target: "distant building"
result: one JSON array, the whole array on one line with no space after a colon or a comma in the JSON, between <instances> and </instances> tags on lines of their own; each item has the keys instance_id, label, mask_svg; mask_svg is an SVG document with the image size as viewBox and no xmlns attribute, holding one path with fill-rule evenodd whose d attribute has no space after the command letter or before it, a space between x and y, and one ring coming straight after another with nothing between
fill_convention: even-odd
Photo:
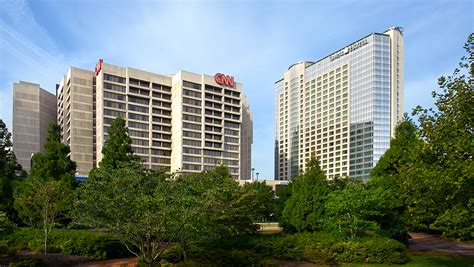
<instances>
[{"instance_id":1,"label":"distant building","mask_svg":"<svg viewBox=\"0 0 474 267\"><path fill-rule=\"evenodd\" d=\"M94 119L94 87L95 75L93 71L84 70L76 68L70 68L67 74L62 79L56 90L57 100L57 104L58 124L61 128L62 142L70 146L70 158L77 163L76 172L82 176L88 176L89 172L94 166L95 153L94 138L94 132L95 128Z\"/></svg>"},{"instance_id":2,"label":"distant building","mask_svg":"<svg viewBox=\"0 0 474 267\"><path fill-rule=\"evenodd\" d=\"M382 33L373 33L358 40L315 62L305 61L291 65L282 79L275 82L276 95L275 146L275 180L289 180L305 169L306 162L314 155L318 157L322 168L329 178L336 176L348 176L363 179L367 178L370 171L388 148L396 126L403 114L404 46L403 30L399 27L393 27Z\"/></svg>"},{"instance_id":3,"label":"distant building","mask_svg":"<svg viewBox=\"0 0 474 267\"><path fill-rule=\"evenodd\" d=\"M120 117L125 118L132 142L132 147L136 155L140 156L145 167L152 169L167 169L184 173L193 173L212 169L222 163L228 166L233 177L237 179L250 179L250 164L252 136L252 116L242 91L242 84L235 82L233 77L219 73L213 76L182 71L172 75L162 75L136 69L107 64L100 60L94 72L73 68L63 78L57 88L58 108L58 122L62 129L63 142L71 146L71 159L78 163L77 174L84 177L102 158L102 148L107 141L110 125L115 118Z\"/></svg>"},{"instance_id":4,"label":"distant building","mask_svg":"<svg viewBox=\"0 0 474 267\"><path fill-rule=\"evenodd\" d=\"M44 145L47 135L48 127L50 123L56 123L56 99L55 95L43 89L37 84L22 81L13 84L13 128L12 132L13 150L16 156L17 160L25 170L29 171L31 168L31 158L34 153L40 152L44 152Z\"/></svg>"}]
</instances>

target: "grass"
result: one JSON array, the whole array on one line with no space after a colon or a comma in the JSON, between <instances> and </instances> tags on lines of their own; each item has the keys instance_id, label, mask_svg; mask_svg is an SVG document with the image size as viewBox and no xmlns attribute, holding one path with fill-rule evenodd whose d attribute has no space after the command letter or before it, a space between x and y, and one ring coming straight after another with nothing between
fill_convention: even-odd
<instances>
[{"instance_id":1,"label":"grass","mask_svg":"<svg viewBox=\"0 0 474 267\"><path fill-rule=\"evenodd\" d=\"M452 267L474 267L474 257L452 256L430 255L411 255L410 258L410 262L404 265L400 265L400 267ZM344 264L341 266L354 267L393 267L397 265L377 264Z\"/></svg>"}]
</instances>

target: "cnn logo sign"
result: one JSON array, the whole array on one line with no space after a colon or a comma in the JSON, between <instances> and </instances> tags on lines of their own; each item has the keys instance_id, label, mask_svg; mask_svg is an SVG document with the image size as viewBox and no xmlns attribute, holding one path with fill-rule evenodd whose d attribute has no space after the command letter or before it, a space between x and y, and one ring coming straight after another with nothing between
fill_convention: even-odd
<instances>
[{"instance_id":1,"label":"cnn logo sign","mask_svg":"<svg viewBox=\"0 0 474 267\"><path fill-rule=\"evenodd\" d=\"M214 77L216 83L220 85L231 87L234 87L234 78L233 76L225 75L221 73L216 73Z\"/></svg>"}]
</instances>

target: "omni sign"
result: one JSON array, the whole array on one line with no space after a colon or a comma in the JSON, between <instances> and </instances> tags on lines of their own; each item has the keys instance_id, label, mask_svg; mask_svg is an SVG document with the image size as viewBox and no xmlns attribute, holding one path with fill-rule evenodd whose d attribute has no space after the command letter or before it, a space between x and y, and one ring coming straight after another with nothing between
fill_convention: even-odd
<instances>
[{"instance_id":1,"label":"omni sign","mask_svg":"<svg viewBox=\"0 0 474 267\"><path fill-rule=\"evenodd\" d=\"M234 86L234 78L233 76L225 75L221 73L216 73L214 77L215 82L220 85L231 87L233 88Z\"/></svg>"}]
</instances>

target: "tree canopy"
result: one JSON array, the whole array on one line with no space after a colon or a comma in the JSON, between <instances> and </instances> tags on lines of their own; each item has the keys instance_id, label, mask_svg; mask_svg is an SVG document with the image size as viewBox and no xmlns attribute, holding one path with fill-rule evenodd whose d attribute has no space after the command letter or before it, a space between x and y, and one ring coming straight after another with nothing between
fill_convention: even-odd
<instances>
[{"instance_id":1,"label":"tree canopy","mask_svg":"<svg viewBox=\"0 0 474 267\"><path fill-rule=\"evenodd\" d=\"M22 167L18 164L14 153L12 147L13 146L11 138L11 134L8 130L5 123L0 118L0 211L5 212L11 216L14 212L13 207L13 192L15 183L21 180L26 174L22 169Z\"/></svg>"},{"instance_id":2,"label":"tree canopy","mask_svg":"<svg viewBox=\"0 0 474 267\"><path fill-rule=\"evenodd\" d=\"M313 157L307 164L307 168L304 173L298 176L292 183L292 192L290 198L286 201L284 210L283 211L283 221L288 225L292 227L298 232L307 231L313 231L321 229L323 218L326 197L329 192L329 186L324 173L321 168L317 159Z\"/></svg>"},{"instance_id":3,"label":"tree canopy","mask_svg":"<svg viewBox=\"0 0 474 267\"><path fill-rule=\"evenodd\" d=\"M62 181L72 187L76 186L75 176L76 168L76 163L69 158L70 149L69 146L61 143L60 128L57 124L49 124L47 139L44 146L46 152L42 153L36 153L33 157L33 164L31 170L31 176L41 179L45 181L53 179L53 180Z\"/></svg>"}]
</instances>

